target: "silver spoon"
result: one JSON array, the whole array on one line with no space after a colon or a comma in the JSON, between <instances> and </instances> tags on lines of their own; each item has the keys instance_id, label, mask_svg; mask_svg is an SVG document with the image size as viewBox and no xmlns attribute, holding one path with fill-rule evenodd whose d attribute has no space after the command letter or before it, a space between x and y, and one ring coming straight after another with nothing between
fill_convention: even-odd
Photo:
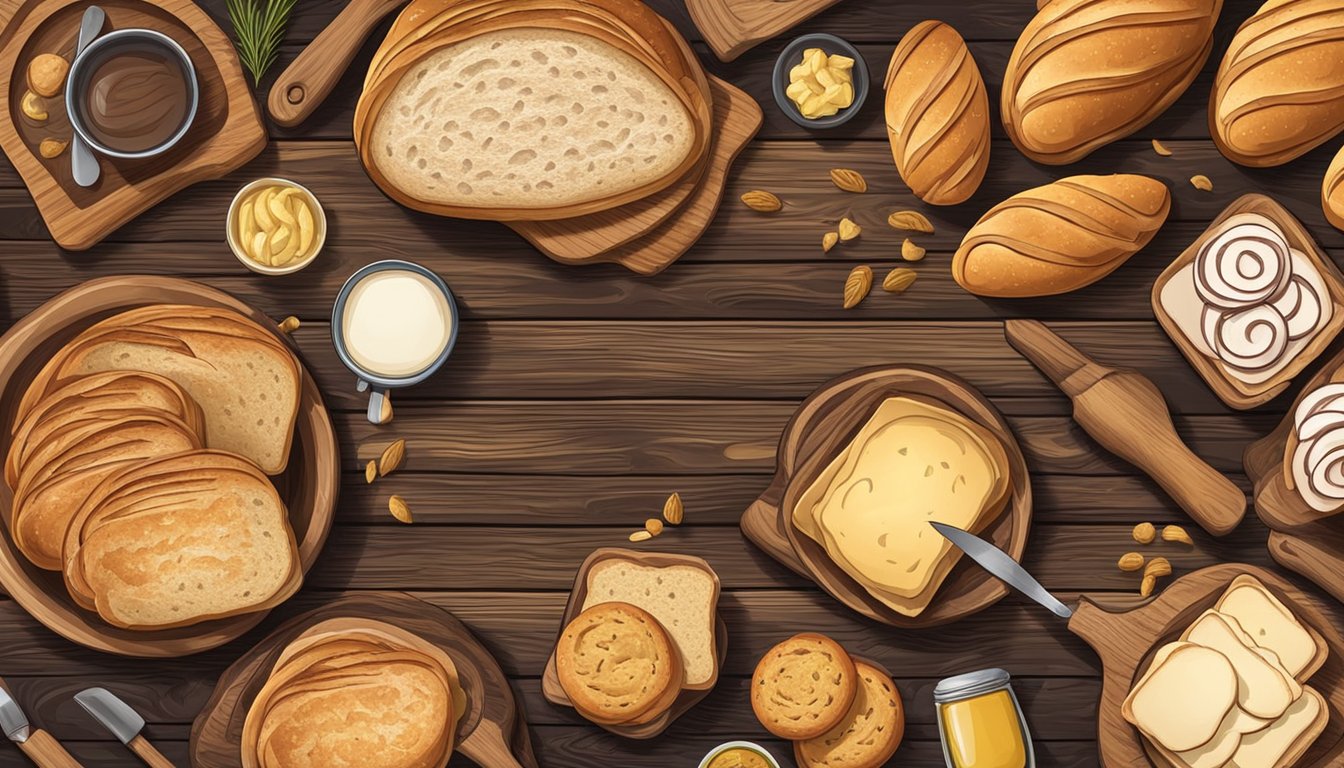
<instances>
[{"instance_id":1,"label":"silver spoon","mask_svg":"<svg viewBox=\"0 0 1344 768\"><path fill-rule=\"evenodd\" d=\"M101 172L99 163L91 148L76 132L72 138L71 151L72 177L80 187L90 187L98 181ZM76 56L86 48L100 33L105 22L105 13L99 6L89 6L83 15L80 26L77 45Z\"/></svg>"}]
</instances>

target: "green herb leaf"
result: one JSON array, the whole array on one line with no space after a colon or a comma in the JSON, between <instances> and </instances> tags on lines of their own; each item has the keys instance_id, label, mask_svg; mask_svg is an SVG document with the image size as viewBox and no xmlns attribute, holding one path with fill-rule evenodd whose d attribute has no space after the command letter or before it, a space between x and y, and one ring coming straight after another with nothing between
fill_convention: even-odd
<instances>
[{"instance_id":1,"label":"green herb leaf","mask_svg":"<svg viewBox=\"0 0 1344 768\"><path fill-rule=\"evenodd\" d=\"M227 0L227 9L236 33L236 46L241 62L253 77L255 86L259 84L265 73L277 58L279 46L296 0Z\"/></svg>"}]
</instances>

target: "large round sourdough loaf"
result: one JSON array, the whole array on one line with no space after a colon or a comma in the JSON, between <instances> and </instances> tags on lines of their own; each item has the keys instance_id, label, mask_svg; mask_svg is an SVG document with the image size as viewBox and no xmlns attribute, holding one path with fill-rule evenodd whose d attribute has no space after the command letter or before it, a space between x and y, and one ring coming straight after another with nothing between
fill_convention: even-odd
<instances>
[{"instance_id":1,"label":"large round sourdough loaf","mask_svg":"<svg viewBox=\"0 0 1344 768\"><path fill-rule=\"evenodd\" d=\"M1342 147L1331 163L1324 177L1322 188L1322 202L1325 214L1330 223L1339 229L1344 230L1344 147Z\"/></svg>"},{"instance_id":2,"label":"large round sourdough loaf","mask_svg":"<svg viewBox=\"0 0 1344 768\"><path fill-rule=\"evenodd\" d=\"M1032 297L1063 293L1082 288L1111 273L1150 241L1165 221L1170 208L1170 192L1163 182L1143 175L1119 174L1104 176L1075 176L1019 193L990 209L967 233L953 259L953 278L969 292L990 297Z\"/></svg>"},{"instance_id":3,"label":"large round sourdough loaf","mask_svg":"<svg viewBox=\"0 0 1344 768\"><path fill-rule=\"evenodd\" d=\"M1098 148L1137 131L1166 110L1189 87L1209 55L1223 0L1151 0L1137 4L1127 0L1054 0L1043 6L1023 31L1010 57L1004 77L1001 108L1003 122L1010 138L1025 155L1038 162L1059 165L1075 162Z\"/></svg>"},{"instance_id":4,"label":"large round sourdough loaf","mask_svg":"<svg viewBox=\"0 0 1344 768\"><path fill-rule=\"evenodd\" d=\"M887 131L895 163L903 180L918 197L931 204L951 205L963 202L975 192L984 177L989 158L990 140L988 100L983 79L961 36L951 27L939 21L925 21L912 28L902 39L891 59L885 82L886 96L885 106Z\"/></svg>"},{"instance_id":5,"label":"large round sourdough loaf","mask_svg":"<svg viewBox=\"0 0 1344 768\"><path fill-rule=\"evenodd\" d=\"M1344 130L1344 4L1336 0L1270 0L1238 29L1218 70L1209 107L1210 129L1215 142L1225 156L1240 164L1255 167L1277 166L1302 155Z\"/></svg>"}]
</instances>

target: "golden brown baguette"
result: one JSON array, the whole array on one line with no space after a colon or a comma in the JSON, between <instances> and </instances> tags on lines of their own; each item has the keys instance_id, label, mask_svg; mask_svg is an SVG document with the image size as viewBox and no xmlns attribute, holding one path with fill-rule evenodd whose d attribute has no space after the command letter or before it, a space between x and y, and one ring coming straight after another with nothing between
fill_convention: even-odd
<instances>
[{"instance_id":1,"label":"golden brown baguette","mask_svg":"<svg viewBox=\"0 0 1344 768\"><path fill-rule=\"evenodd\" d=\"M1322 187L1322 203L1327 218L1333 226L1344 231L1344 147L1341 147L1329 167L1325 175Z\"/></svg>"},{"instance_id":2,"label":"golden brown baguette","mask_svg":"<svg viewBox=\"0 0 1344 768\"><path fill-rule=\"evenodd\" d=\"M1167 109L1193 81L1209 55L1223 0L1150 0L1142 10L1125 0L1054 0L1043 5L1019 37L1006 68L1000 109L1007 133L1020 150L1031 159L1054 166L1075 162L1098 148L1138 131Z\"/></svg>"},{"instance_id":3,"label":"golden brown baguette","mask_svg":"<svg viewBox=\"0 0 1344 768\"><path fill-rule=\"evenodd\" d=\"M1229 160L1252 167L1273 167L1299 157L1344 130L1344 28L1344 5L1337 0L1270 0L1238 29L1218 69L1209 106L1210 131L1217 146Z\"/></svg>"},{"instance_id":4,"label":"golden brown baguette","mask_svg":"<svg viewBox=\"0 0 1344 768\"><path fill-rule=\"evenodd\" d=\"M1170 208L1170 192L1162 181L1141 175L1117 174L1106 176L1075 176L1019 193L992 208L968 232L954 256L953 278L966 290L979 295L995 297L1030 297L1058 294L1076 290L1105 277L1148 243L1164 223Z\"/></svg>"},{"instance_id":5,"label":"golden brown baguette","mask_svg":"<svg viewBox=\"0 0 1344 768\"><path fill-rule=\"evenodd\" d=\"M990 140L988 99L983 79L961 36L951 27L939 21L925 21L912 28L902 39L892 56L885 82L886 96L885 107L887 131L895 163L903 180L918 197L931 204L951 205L963 202L975 192L984 177L989 158Z\"/></svg>"}]
</instances>

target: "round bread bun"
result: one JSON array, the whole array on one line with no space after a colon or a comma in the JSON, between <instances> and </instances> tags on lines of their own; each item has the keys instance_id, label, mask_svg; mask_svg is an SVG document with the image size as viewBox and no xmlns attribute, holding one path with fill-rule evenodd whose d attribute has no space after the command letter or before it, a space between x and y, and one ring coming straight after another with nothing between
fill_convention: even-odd
<instances>
[{"instance_id":1,"label":"round bread bun","mask_svg":"<svg viewBox=\"0 0 1344 768\"><path fill-rule=\"evenodd\" d=\"M842 722L821 736L795 743L795 757L800 768L880 768L893 756L904 736L905 716L900 693L892 679L882 670L864 661L855 661L859 684L853 703Z\"/></svg>"},{"instance_id":2,"label":"round bread bun","mask_svg":"<svg viewBox=\"0 0 1344 768\"><path fill-rule=\"evenodd\" d=\"M585 610L564 628L556 649L556 667L560 683L575 708L588 719L599 724L640 724L651 720L667 710L680 692L685 674L679 653L665 629L650 613L627 603L611 602L597 605Z\"/></svg>"},{"instance_id":3,"label":"round bread bun","mask_svg":"<svg viewBox=\"0 0 1344 768\"><path fill-rule=\"evenodd\" d=\"M859 683L855 665L846 651L832 639L816 633L803 633L781 642L768 651L757 665L752 678L751 703L758 720L774 735L791 740L805 740L822 736L843 722L855 698Z\"/></svg>"}]
</instances>

